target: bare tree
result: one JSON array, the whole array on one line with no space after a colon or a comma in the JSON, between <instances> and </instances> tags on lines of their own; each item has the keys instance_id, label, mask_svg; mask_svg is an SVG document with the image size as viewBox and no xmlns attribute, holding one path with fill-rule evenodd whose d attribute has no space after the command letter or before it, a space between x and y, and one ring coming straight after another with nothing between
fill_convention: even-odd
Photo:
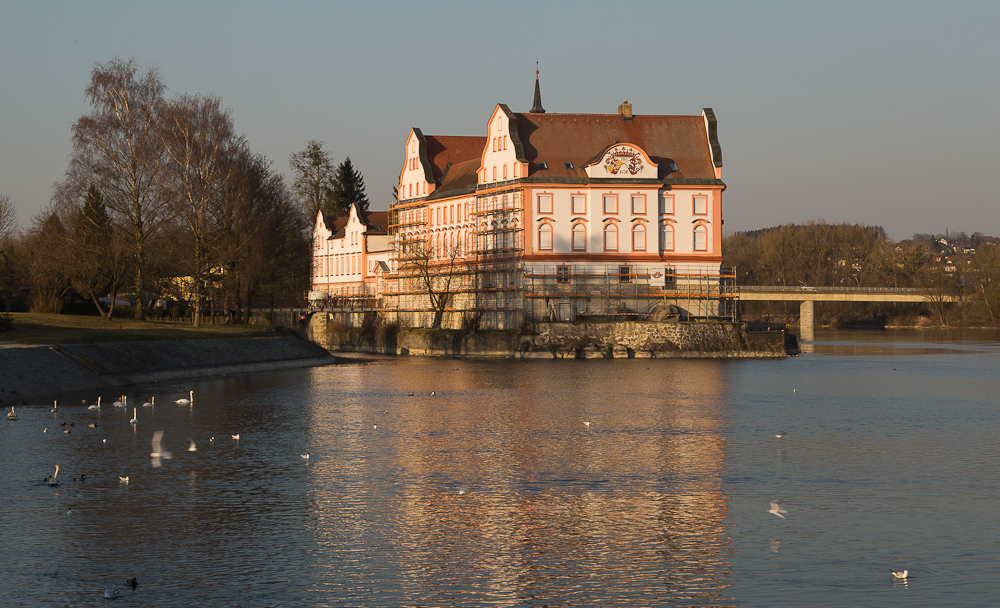
<instances>
[{"instance_id":1,"label":"bare tree","mask_svg":"<svg viewBox=\"0 0 1000 608\"><path fill-rule=\"evenodd\" d=\"M455 293L456 282L461 282L465 269L464 265L461 261L461 249L457 246L442 246L440 252L426 242L420 241L404 245L403 255L400 261L400 274L416 281L421 292L427 295L428 301L433 314L432 328L440 329L444 315Z\"/></svg>"},{"instance_id":2,"label":"bare tree","mask_svg":"<svg viewBox=\"0 0 1000 608\"><path fill-rule=\"evenodd\" d=\"M112 220L122 228L132 262L137 317L144 318L143 295L146 270L154 253L151 241L168 218L170 209L156 186L158 176L166 161L159 132L159 121L165 87L156 69L140 70L134 60L114 59L105 64L95 66L85 96L92 109L91 113L80 118L73 126L73 153L66 179L75 182L79 191L83 193L90 184L94 184L102 194Z\"/></svg>"},{"instance_id":3,"label":"bare tree","mask_svg":"<svg viewBox=\"0 0 1000 608\"><path fill-rule=\"evenodd\" d=\"M191 244L190 258L191 293L194 311L193 325L200 327L207 287L206 278L215 263L212 256L217 249L215 242L223 233L217 229L217 220L224 213L226 189L236 170L234 157L245 144L244 140L236 135L230 112L222 107L220 98L213 96L191 96L185 95L164 104L160 112L162 124L161 137L164 153L169 161L158 176L164 195L188 230Z\"/></svg>"},{"instance_id":4,"label":"bare tree","mask_svg":"<svg viewBox=\"0 0 1000 608\"><path fill-rule=\"evenodd\" d=\"M7 239L11 237L17 225L16 214L14 204L8 195L0 193L0 255L2 255L2 248Z\"/></svg>"},{"instance_id":5,"label":"bare tree","mask_svg":"<svg viewBox=\"0 0 1000 608\"><path fill-rule=\"evenodd\" d=\"M12 249L14 232L17 226L15 208L12 201L8 195L0 193L0 295L4 300L4 307L3 312L9 312L12 304L11 298L16 290L15 283L15 266L11 250Z\"/></svg>"},{"instance_id":6,"label":"bare tree","mask_svg":"<svg viewBox=\"0 0 1000 608\"><path fill-rule=\"evenodd\" d=\"M336 170L333 165L333 160L329 153L322 149L325 142L309 140L306 150L290 154L289 163L294 175L292 190L298 199L303 212L310 222L314 222L320 209L329 214L334 213L333 202Z\"/></svg>"}]
</instances>

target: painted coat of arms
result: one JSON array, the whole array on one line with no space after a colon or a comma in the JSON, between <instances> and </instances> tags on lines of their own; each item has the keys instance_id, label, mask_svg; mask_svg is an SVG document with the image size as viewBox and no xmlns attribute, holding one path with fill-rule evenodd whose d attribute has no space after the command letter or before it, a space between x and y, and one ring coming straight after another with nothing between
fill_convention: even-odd
<instances>
[{"instance_id":1,"label":"painted coat of arms","mask_svg":"<svg viewBox=\"0 0 1000 608\"><path fill-rule=\"evenodd\" d=\"M643 158L641 153L633 149L624 147L619 147L609 151L605 165L605 169L612 174L617 175L626 169L632 176L643 170Z\"/></svg>"}]
</instances>

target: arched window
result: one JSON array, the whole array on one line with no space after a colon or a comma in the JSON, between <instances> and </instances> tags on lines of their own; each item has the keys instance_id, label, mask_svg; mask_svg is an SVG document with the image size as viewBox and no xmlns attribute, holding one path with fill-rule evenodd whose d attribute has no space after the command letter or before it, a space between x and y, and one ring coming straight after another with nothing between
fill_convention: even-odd
<instances>
[{"instance_id":1,"label":"arched window","mask_svg":"<svg viewBox=\"0 0 1000 608\"><path fill-rule=\"evenodd\" d=\"M695 226L693 235L694 237L694 251L707 251L707 240L708 232L706 226L698 224L700 225Z\"/></svg>"},{"instance_id":2,"label":"arched window","mask_svg":"<svg viewBox=\"0 0 1000 608\"><path fill-rule=\"evenodd\" d=\"M618 232L617 227L614 222L609 222L604 229L604 251L618 251Z\"/></svg>"},{"instance_id":3,"label":"arched window","mask_svg":"<svg viewBox=\"0 0 1000 608\"><path fill-rule=\"evenodd\" d=\"M572 245L573 251L587 251L586 234L586 227L582 222L578 222L573 226L572 233Z\"/></svg>"},{"instance_id":4,"label":"arched window","mask_svg":"<svg viewBox=\"0 0 1000 608\"><path fill-rule=\"evenodd\" d=\"M674 231L673 226L669 223L663 223L660 228L660 247L661 251L674 251Z\"/></svg>"},{"instance_id":5,"label":"arched window","mask_svg":"<svg viewBox=\"0 0 1000 608\"><path fill-rule=\"evenodd\" d=\"M552 250L552 226L548 223L542 223L538 229L538 250Z\"/></svg>"},{"instance_id":6,"label":"arched window","mask_svg":"<svg viewBox=\"0 0 1000 608\"><path fill-rule=\"evenodd\" d=\"M646 233L644 225L641 223L636 223L632 229L632 247L633 251L646 251Z\"/></svg>"}]
</instances>

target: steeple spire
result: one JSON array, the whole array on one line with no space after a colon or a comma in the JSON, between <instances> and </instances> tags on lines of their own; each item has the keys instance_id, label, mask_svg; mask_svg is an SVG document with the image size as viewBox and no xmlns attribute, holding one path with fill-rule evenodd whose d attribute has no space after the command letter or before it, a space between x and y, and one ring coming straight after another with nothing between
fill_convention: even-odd
<instances>
[{"instance_id":1,"label":"steeple spire","mask_svg":"<svg viewBox=\"0 0 1000 608\"><path fill-rule=\"evenodd\" d=\"M536 59L536 80L535 84L533 105L529 113L545 113L545 110L542 106L538 73L539 75L538 66L538 62Z\"/></svg>"}]
</instances>

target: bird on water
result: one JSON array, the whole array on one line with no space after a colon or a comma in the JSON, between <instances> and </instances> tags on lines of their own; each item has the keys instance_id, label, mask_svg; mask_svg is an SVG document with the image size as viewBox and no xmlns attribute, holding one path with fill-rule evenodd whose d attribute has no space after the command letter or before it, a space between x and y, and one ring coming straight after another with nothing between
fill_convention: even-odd
<instances>
[{"instance_id":1,"label":"bird on water","mask_svg":"<svg viewBox=\"0 0 1000 608\"><path fill-rule=\"evenodd\" d=\"M908 570L904 569L903 571L896 571L890 569L892 576L897 579L907 579L908 575Z\"/></svg>"},{"instance_id":2,"label":"bird on water","mask_svg":"<svg viewBox=\"0 0 1000 608\"><path fill-rule=\"evenodd\" d=\"M17 420L18 416L15 411L13 406L11 406L11 411L7 415L8 420Z\"/></svg>"},{"instance_id":3,"label":"bird on water","mask_svg":"<svg viewBox=\"0 0 1000 608\"><path fill-rule=\"evenodd\" d=\"M50 486L58 486L59 482L57 478L59 470L59 465L57 464L55 468L53 475L45 479L46 483Z\"/></svg>"},{"instance_id":4,"label":"bird on water","mask_svg":"<svg viewBox=\"0 0 1000 608\"><path fill-rule=\"evenodd\" d=\"M786 519L783 514L788 512L780 507L779 503L775 502L770 502L770 508L768 512L777 516L783 519Z\"/></svg>"},{"instance_id":5,"label":"bird on water","mask_svg":"<svg viewBox=\"0 0 1000 608\"><path fill-rule=\"evenodd\" d=\"M189 393L189 398L182 398L175 401L176 404L181 405L189 405L193 403L193 389Z\"/></svg>"}]
</instances>

